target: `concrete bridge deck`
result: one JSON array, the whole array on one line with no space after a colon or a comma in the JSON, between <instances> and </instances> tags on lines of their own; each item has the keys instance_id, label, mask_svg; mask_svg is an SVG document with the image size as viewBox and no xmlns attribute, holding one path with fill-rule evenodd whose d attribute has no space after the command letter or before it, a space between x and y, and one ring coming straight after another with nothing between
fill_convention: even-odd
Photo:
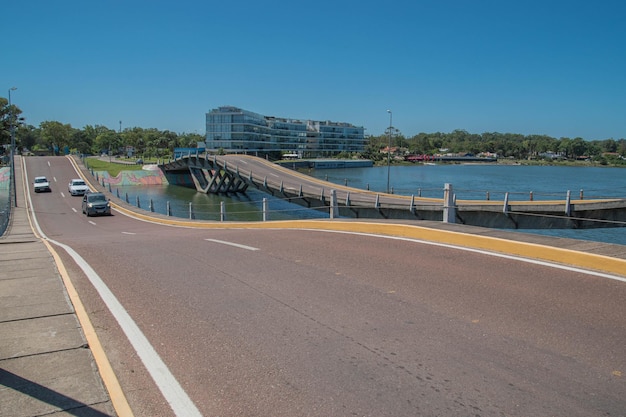
<instances>
[{"instance_id":1,"label":"concrete bridge deck","mask_svg":"<svg viewBox=\"0 0 626 417\"><path fill-rule=\"evenodd\" d=\"M494 228L523 229L556 228L589 228L626 226L626 199L535 201L499 201L455 200L453 188L442 188L442 198L427 198L383 193L344 186L317 179L259 158L245 155L234 155L206 156L186 156L159 166L171 183L191 186L204 193L230 193L245 192L250 186L272 195L309 208L327 208L333 217L410 220L431 220Z\"/></svg>"}]
</instances>

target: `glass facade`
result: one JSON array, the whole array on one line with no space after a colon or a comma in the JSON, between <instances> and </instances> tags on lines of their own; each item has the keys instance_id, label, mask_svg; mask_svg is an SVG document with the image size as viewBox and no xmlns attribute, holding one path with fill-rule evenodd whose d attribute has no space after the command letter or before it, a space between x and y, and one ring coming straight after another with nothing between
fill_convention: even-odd
<instances>
[{"instance_id":1,"label":"glass facade","mask_svg":"<svg viewBox=\"0 0 626 417\"><path fill-rule=\"evenodd\" d=\"M278 152L295 153L304 158L331 156L343 152L353 153L364 151L366 146L363 127L358 127L348 123L338 123L327 121L319 121L303 120L265 116L235 107L229 106L223 106L212 110L206 114L206 150L216 150L221 149L228 153L259 153Z\"/></svg>"}]
</instances>

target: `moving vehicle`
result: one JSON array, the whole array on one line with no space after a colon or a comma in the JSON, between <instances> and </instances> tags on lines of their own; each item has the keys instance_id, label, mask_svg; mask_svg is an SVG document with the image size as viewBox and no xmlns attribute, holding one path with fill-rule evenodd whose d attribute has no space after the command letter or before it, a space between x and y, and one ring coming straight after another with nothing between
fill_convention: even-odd
<instances>
[{"instance_id":1,"label":"moving vehicle","mask_svg":"<svg viewBox=\"0 0 626 417\"><path fill-rule=\"evenodd\" d=\"M68 189L69 193L73 196L78 196L83 195L90 190L89 185L88 187L84 180L80 179L73 179L69 182L68 187Z\"/></svg>"},{"instance_id":2,"label":"moving vehicle","mask_svg":"<svg viewBox=\"0 0 626 417\"><path fill-rule=\"evenodd\" d=\"M111 215L111 207L110 202L104 194L100 192L88 192L84 194L82 202L82 211L86 216L99 215Z\"/></svg>"},{"instance_id":3,"label":"moving vehicle","mask_svg":"<svg viewBox=\"0 0 626 417\"><path fill-rule=\"evenodd\" d=\"M34 178L33 187L35 193L42 192L51 192L51 190L49 182L45 176L39 176Z\"/></svg>"}]
</instances>

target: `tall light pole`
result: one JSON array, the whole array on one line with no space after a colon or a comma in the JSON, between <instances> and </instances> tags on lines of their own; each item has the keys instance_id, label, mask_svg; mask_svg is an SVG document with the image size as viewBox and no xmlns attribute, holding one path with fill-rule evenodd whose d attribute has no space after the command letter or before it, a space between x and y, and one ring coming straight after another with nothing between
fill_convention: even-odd
<instances>
[{"instance_id":1,"label":"tall light pole","mask_svg":"<svg viewBox=\"0 0 626 417\"><path fill-rule=\"evenodd\" d=\"M392 122L392 113L391 109L386 111L389 113L389 117L390 123L389 121L388 138L388 148L387 163L388 167L387 174L387 193L391 192L390 191L390 152L391 144Z\"/></svg>"},{"instance_id":2,"label":"tall light pole","mask_svg":"<svg viewBox=\"0 0 626 417\"><path fill-rule=\"evenodd\" d=\"M11 147L10 158L10 172L11 178L12 198L14 206L17 207L16 187L15 174L14 160L15 146L15 136L13 120L14 117L11 100L11 92L18 89L15 87L11 87L8 91L9 116L10 128Z\"/></svg>"}]
</instances>

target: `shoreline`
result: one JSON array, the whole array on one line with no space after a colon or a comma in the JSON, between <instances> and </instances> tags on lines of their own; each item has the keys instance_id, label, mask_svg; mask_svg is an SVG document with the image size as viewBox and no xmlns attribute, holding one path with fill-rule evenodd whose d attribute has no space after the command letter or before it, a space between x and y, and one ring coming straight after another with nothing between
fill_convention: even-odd
<instances>
[{"instance_id":1,"label":"shoreline","mask_svg":"<svg viewBox=\"0 0 626 417\"><path fill-rule=\"evenodd\" d=\"M522 166L560 166L583 167L614 168L626 168L626 164L614 164L606 163L606 164L584 161L572 161L552 162L540 160L507 160L487 161L483 162L477 161L466 162L458 161L442 161L430 162L426 164L421 162L413 162L393 160L392 161L391 165L396 166L430 165L499 165ZM387 161L375 161L373 166L387 166Z\"/></svg>"}]
</instances>

